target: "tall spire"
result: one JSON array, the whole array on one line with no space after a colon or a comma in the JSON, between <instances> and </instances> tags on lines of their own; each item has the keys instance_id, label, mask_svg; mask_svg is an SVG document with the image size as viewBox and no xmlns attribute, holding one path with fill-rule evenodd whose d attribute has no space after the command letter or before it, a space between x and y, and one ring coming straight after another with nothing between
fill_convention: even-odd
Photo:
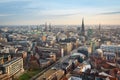
<instances>
[{"instance_id":1,"label":"tall spire","mask_svg":"<svg viewBox=\"0 0 120 80\"><path fill-rule=\"evenodd\" d=\"M82 27L81 32L83 36L85 35L85 31L84 24L84 18L82 18Z\"/></svg>"}]
</instances>

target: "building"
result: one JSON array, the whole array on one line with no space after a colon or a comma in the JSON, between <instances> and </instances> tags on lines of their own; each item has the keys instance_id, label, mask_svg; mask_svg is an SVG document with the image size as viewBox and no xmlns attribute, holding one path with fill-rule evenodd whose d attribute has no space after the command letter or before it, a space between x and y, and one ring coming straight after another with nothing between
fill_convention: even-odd
<instances>
[{"instance_id":1,"label":"building","mask_svg":"<svg viewBox=\"0 0 120 80\"><path fill-rule=\"evenodd\" d=\"M50 59L39 59L40 67L43 68L44 68L50 65L52 62Z\"/></svg>"},{"instance_id":2,"label":"building","mask_svg":"<svg viewBox=\"0 0 120 80\"><path fill-rule=\"evenodd\" d=\"M86 56L84 54L80 53L75 53L71 54L71 57L77 57L77 56L83 59L85 59Z\"/></svg>"},{"instance_id":3,"label":"building","mask_svg":"<svg viewBox=\"0 0 120 80\"><path fill-rule=\"evenodd\" d=\"M103 54L104 58L108 61L112 61L115 62L116 58L116 54L111 52L104 52Z\"/></svg>"},{"instance_id":4,"label":"building","mask_svg":"<svg viewBox=\"0 0 120 80\"><path fill-rule=\"evenodd\" d=\"M64 74L64 71L60 69L56 70L55 69L51 69L47 71L42 75L35 80L60 80Z\"/></svg>"},{"instance_id":5,"label":"building","mask_svg":"<svg viewBox=\"0 0 120 80\"><path fill-rule=\"evenodd\" d=\"M10 77L9 78L16 76L21 72L24 70L23 67L23 58L19 57L20 58L14 58L9 61L7 61L4 63L0 65L0 69L2 70L2 75L6 74Z\"/></svg>"},{"instance_id":6,"label":"building","mask_svg":"<svg viewBox=\"0 0 120 80\"><path fill-rule=\"evenodd\" d=\"M112 52L117 53L115 52L120 52L120 45L108 45L102 44L100 47L103 51L108 52Z\"/></svg>"},{"instance_id":7,"label":"building","mask_svg":"<svg viewBox=\"0 0 120 80\"><path fill-rule=\"evenodd\" d=\"M81 34L83 37L85 35L85 31L84 24L84 19L82 19L82 23Z\"/></svg>"},{"instance_id":8,"label":"building","mask_svg":"<svg viewBox=\"0 0 120 80\"><path fill-rule=\"evenodd\" d=\"M87 71L85 70L91 69L91 65L87 62L85 61L82 63L78 66L76 66L78 67L74 69L73 73L78 74L85 73Z\"/></svg>"}]
</instances>

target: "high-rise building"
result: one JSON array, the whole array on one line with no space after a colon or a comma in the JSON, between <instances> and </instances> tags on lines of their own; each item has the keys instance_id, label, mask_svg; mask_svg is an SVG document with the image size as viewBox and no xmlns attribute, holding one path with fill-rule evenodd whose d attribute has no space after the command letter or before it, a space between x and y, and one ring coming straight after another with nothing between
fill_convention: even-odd
<instances>
[{"instance_id":1,"label":"high-rise building","mask_svg":"<svg viewBox=\"0 0 120 80\"><path fill-rule=\"evenodd\" d=\"M84 19L83 17L82 22L81 34L83 37L85 34L85 30L84 23Z\"/></svg>"},{"instance_id":2,"label":"high-rise building","mask_svg":"<svg viewBox=\"0 0 120 80\"><path fill-rule=\"evenodd\" d=\"M52 27L50 22L49 27L49 32L51 32L52 31Z\"/></svg>"},{"instance_id":3,"label":"high-rise building","mask_svg":"<svg viewBox=\"0 0 120 80\"><path fill-rule=\"evenodd\" d=\"M45 31L49 30L47 28L47 23L45 23L45 27L44 31Z\"/></svg>"}]
</instances>

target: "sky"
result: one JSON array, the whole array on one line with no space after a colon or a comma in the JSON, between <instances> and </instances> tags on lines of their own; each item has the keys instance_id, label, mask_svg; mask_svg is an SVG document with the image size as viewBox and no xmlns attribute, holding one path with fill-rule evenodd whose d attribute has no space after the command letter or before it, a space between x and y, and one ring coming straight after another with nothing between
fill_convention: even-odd
<instances>
[{"instance_id":1,"label":"sky","mask_svg":"<svg viewBox=\"0 0 120 80\"><path fill-rule=\"evenodd\" d=\"M120 25L120 0L0 0L0 25L36 25L43 24L47 22L47 23L56 24L72 24L77 25L81 24L81 21L83 17L84 19L85 24L101 24L116 25Z\"/></svg>"}]
</instances>

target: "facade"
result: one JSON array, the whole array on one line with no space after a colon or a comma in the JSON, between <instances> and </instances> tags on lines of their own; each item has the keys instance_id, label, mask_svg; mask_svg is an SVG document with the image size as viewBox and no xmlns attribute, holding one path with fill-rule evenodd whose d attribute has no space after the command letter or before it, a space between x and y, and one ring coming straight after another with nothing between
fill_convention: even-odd
<instances>
[{"instance_id":1,"label":"facade","mask_svg":"<svg viewBox=\"0 0 120 80\"><path fill-rule=\"evenodd\" d=\"M83 63L78 66L76 66L78 67L74 69L73 73L77 74L84 73L86 70L91 69L91 66L88 62L84 61Z\"/></svg>"},{"instance_id":2,"label":"facade","mask_svg":"<svg viewBox=\"0 0 120 80\"><path fill-rule=\"evenodd\" d=\"M101 45L100 47L103 51L110 52L120 52L120 45L103 45L105 44Z\"/></svg>"},{"instance_id":3,"label":"facade","mask_svg":"<svg viewBox=\"0 0 120 80\"><path fill-rule=\"evenodd\" d=\"M21 58L14 58L10 61L3 63L5 64L0 65L1 70L2 68L3 74L7 74L10 78L11 77L23 70L23 58L19 57Z\"/></svg>"},{"instance_id":4,"label":"facade","mask_svg":"<svg viewBox=\"0 0 120 80\"><path fill-rule=\"evenodd\" d=\"M114 61L115 63L116 58L116 54L114 53L108 52L104 52L103 55L106 60L110 61Z\"/></svg>"}]
</instances>

